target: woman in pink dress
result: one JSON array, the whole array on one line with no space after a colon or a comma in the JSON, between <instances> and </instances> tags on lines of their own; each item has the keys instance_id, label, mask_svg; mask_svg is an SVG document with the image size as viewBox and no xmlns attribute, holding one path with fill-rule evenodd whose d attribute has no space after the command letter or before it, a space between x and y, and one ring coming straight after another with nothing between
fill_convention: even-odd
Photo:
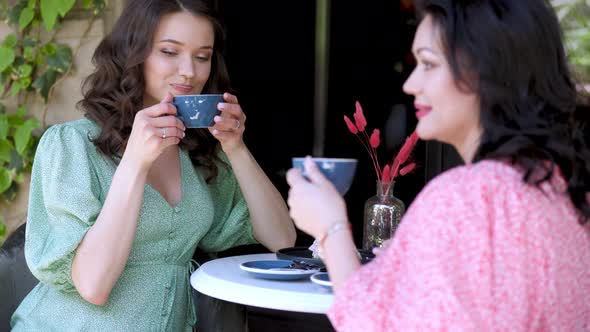
<instances>
[{"instance_id":1,"label":"woman in pink dress","mask_svg":"<svg viewBox=\"0 0 590 332\"><path fill-rule=\"evenodd\" d=\"M328 315L335 329L346 331L590 331L590 206L586 197L590 187L590 161L588 112L576 107L576 87L569 73L557 18L545 0L495 0L481 1L423 0L416 4L421 19L412 48L418 64L402 88L415 98L418 134L421 139L441 141L455 146L467 165L445 172L431 181L414 200L390 244L373 262L361 267L349 228L346 208L343 200L310 160L305 165L311 181L305 181L298 170L290 170L287 179L291 187L288 203L297 226L319 240L334 288L335 298Z\"/></svg>"}]
</instances>

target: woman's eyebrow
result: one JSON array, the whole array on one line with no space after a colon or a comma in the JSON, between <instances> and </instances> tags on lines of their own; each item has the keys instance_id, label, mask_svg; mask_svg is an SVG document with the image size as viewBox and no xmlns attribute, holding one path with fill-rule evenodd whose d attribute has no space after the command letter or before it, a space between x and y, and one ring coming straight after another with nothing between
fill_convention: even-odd
<instances>
[{"instance_id":1,"label":"woman's eyebrow","mask_svg":"<svg viewBox=\"0 0 590 332\"><path fill-rule=\"evenodd\" d=\"M185 44L179 41L172 39L163 39L159 41L160 43L165 42L166 42L179 45L180 46L184 46ZM199 47L199 49L213 49L213 46L211 45L206 45Z\"/></svg>"}]
</instances>

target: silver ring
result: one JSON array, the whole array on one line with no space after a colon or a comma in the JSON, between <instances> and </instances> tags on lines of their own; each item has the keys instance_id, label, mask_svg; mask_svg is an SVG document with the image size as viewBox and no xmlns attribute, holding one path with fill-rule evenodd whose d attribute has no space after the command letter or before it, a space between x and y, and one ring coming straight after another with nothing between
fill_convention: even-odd
<instances>
[{"instance_id":1,"label":"silver ring","mask_svg":"<svg viewBox=\"0 0 590 332\"><path fill-rule=\"evenodd\" d=\"M161 138L164 139L166 138L166 128L162 128L162 133Z\"/></svg>"},{"instance_id":2,"label":"silver ring","mask_svg":"<svg viewBox=\"0 0 590 332\"><path fill-rule=\"evenodd\" d=\"M240 128L241 124L239 120L235 120L237 121L237 125L235 129L236 129L236 130Z\"/></svg>"}]
</instances>

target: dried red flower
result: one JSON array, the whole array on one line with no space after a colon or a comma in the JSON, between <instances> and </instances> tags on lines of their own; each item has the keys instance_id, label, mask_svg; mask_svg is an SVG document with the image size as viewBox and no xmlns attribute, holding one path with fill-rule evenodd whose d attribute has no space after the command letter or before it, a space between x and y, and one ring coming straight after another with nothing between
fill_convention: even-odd
<instances>
[{"instance_id":1,"label":"dried red flower","mask_svg":"<svg viewBox=\"0 0 590 332\"><path fill-rule=\"evenodd\" d=\"M403 176L413 171L416 167L416 163L413 162L403 167L399 172L400 175Z\"/></svg>"},{"instance_id":2,"label":"dried red flower","mask_svg":"<svg viewBox=\"0 0 590 332\"><path fill-rule=\"evenodd\" d=\"M348 128L351 133L356 134L358 133L358 129L357 128L351 120L345 115L344 118L346 124Z\"/></svg>"},{"instance_id":3,"label":"dried red flower","mask_svg":"<svg viewBox=\"0 0 590 332\"><path fill-rule=\"evenodd\" d=\"M392 164L386 164L381 170L377 156L376 148L380 145L380 131L374 128L370 138L365 131L367 122L360 104L357 100L355 106L356 110L354 114L354 123L345 115L344 119L349 131L357 136L369 154L374 166L378 180L388 185L387 191L397 176L403 176L413 171L417 166L415 162L408 163L410 160L411 154L418 140L417 134L415 131L407 138L397 154L393 159Z\"/></svg>"},{"instance_id":4,"label":"dried red flower","mask_svg":"<svg viewBox=\"0 0 590 332\"><path fill-rule=\"evenodd\" d=\"M382 176L382 182L387 183L388 183L391 181L390 176L390 165L388 164L387 163L383 169Z\"/></svg>"},{"instance_id":5,"label":"dried red flower","mask_svg":"<svg viewBox=\"0 0 590 332\"><path fill-rule=\"evenodd\" d=\"M355 105L356 109L355 113L353 115L355 121L356 126L360 132L364 131L367 124L366 118L365 118L362 107L358 101L356 101Z\"/></svg>"},{"instance_id":6,"label":"dried red flower","mask_svg":"<svg viewBox=\"0 0 590 332\"><path fill-rule=\"evenodd\" d=\"M376 148L380 145L380 136L379 138L380 133L378 129L374 129L372 134L371 134L369 142L370 142L371 147Z\"/></svg>"}]
</instances>

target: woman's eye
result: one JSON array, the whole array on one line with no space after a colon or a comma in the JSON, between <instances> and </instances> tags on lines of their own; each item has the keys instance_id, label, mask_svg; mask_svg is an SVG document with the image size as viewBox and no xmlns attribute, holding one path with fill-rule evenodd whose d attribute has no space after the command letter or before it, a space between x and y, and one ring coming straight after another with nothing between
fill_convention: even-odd
<instances>
[{"instance_id":1,"label":"woman's eye","mask_svg":"<svg viewBox=\"0 0 590 332\"><path fill-rule=\"evenodd\" d=\"M423 61L423 65L425 70L429 70L433 68L434 66L434 64L430 62Z\"/></svg>"},{"instance_id":2,"label":"woman's eye","mask_svg":"<svg viewBox=\"0 0 590 332\"><path fill-rule=\"evenodd\" d=\"M210 57L208 56L196 56L195 59L200 62L205 62L209 61Z\"/></svg>"},{"instance_id":3,"label":"woman's eye","mask_svg":"<svg viewBox=\"0 0 590 332\"><path fill-rule=\"evenodd\" d=\"M162 53L168 56L173 56L177 54L173 51L167 50L161 50L161 54Z\"/></svg>"}]
</instances>

